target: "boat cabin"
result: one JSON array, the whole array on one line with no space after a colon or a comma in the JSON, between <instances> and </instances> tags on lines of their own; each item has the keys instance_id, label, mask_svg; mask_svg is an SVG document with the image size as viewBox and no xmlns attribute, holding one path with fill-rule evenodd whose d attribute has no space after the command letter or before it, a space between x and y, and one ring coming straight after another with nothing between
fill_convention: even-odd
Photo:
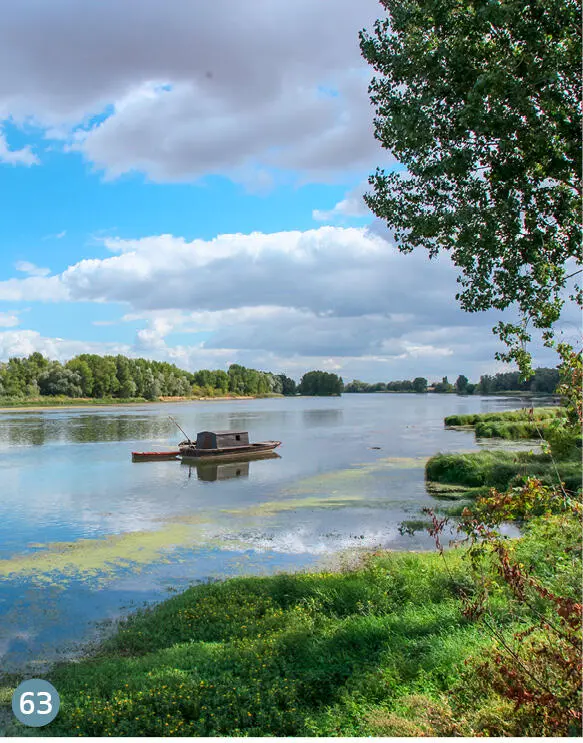
<instances>
[{"instance_id":1,"label":"boat cabin","mask_svg":"<svg viewBox=\"0 0 583 743\"><path fill-rule=\"evenodd\" d=\"M249 446L249 436L247 431L204 431L197 434L196 449L217 449L230 447Z\"/></svg>"}]
</instances>

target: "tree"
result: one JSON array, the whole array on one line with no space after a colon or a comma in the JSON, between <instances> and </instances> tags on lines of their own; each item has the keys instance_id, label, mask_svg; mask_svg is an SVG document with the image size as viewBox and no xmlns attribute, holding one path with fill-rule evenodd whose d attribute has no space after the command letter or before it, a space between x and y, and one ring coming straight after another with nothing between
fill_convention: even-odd
<instances>
[{"instance_id":1,"label":"tree","mask_svg":"<svg viewBox=\"0 0 583 743\"><path fill-rule=\"evenodd\" d=\"M149 400L157 400L162 393L160 382L159 378L154 374L151 368L146 370L144 377L144 384L143 395Z\"/></svg>"},{"instance_id":2,"label":"tree","mask_svg":"<svg viewBox=\"0 0 583 743\"><path fill-rule=\"evenodd\" d=\"M80 380L80 384L82 391L82 395L88 397L92 395L94 382L93 373L88 363L80 358L76 357L67 362L66 367L79 375Z\"/></svg>"},{"instance_id":3,"label":"tree","mask_svg":"<svg viewBox=\"0 0 583 743\"><path fill-rule=\"evenodd\" d=\"M343 390L343 383L342 378L335 374L321 371L310 371L303 375L299 387L299 391L301 395L314 395L323 396L340 395Z\"/></svg>"},{"instance_id":4,"label":"tree","mask_svg":"<svg viewBox=\"0 0 583 743\"><path fill-rule=\"evenodd\" d=\"M72 397L79 397L82 395L81 378L78 373L68 368L62 366L57 362L53 362L47 369L40 374L38 381L38 386L42 395L60 395Z\"/></svg>"},{"instance_id":5,"label":"tree","mask_svg":"<svg viewBox=\"0 0 583 743\"><path fill-rule=\"evenodd\" d=\"M439 393L446 393L453 392L454 388L448 380L448 376L442 377L442 382L438 383L434 385L434 392Z\"/></svg>"},{"instance_id":6,"label":"tree","mask_svg":"<svg viewBox=\"0 0 583 743\"><path fill-rule=\"evenodd\" d=\"M576 0L469 0L465 4L457 0L380 0L389 17L375 22L374 33L360 32L360 51L378 74L368 88L376 109L375 136L407 170L388 174L379 168L368 180L374 190L364 197L369 208L391 228L400 251L427 249L431 258L446 250L460 271L458 300L465 311L504 310L515 304L524 319L520 324L499 323L495 329L510 350L496 355L506 361L514 359L526 376L531 374L530 357L524 346L530 339L529 324L542 330L546 342L552 344L552 329L564 304L563 290L570 275L581 272L581 146L581 10ZM577 285L574 296L580 304L583 294Z\"/></svg>"},{"instance_id":7,"label":"tree","mask_svg":"<svg viewBox=\"0 0 583 743\"><path fill-rule=\"evenodd\" d=\"M344 392L349 393L355 393L368 392L370 386L366 383L356 379L344 386Z\"/></svg>"},{"instance_id":8,"label":"tree","mask_svg":"<svg viewBox=\"0 0 583 743\"><path fill-rule=\"evenodd\" d=\"M479 388L479 392L484 395L491 394L495 391L495 380L493 376L487 375L483 375L480 377Z\"/></svg>"},{"instance_id":9,"label":"tree","mask_svg":"<svg viewBox=\"0 0 583 743\"><path fill-rule=\"evenodd\" d=\"M555 393L560 381L560 373L558 369L546 368L538 368L534 370L534 375L530 383L530 391L551 394Z\"/></svg>"},{"instance_id":10,"label":"tree","mask_svg":"<svg viewBox=\"0 0 583 743\"><path fill-rule=\"evenodd\" d=\"M137 386L135 382L129 378L122 382L119 391L119 397L127 399L127 398L131 398L136 396Z\"/></svg>"},{"instance_id":11,"label":"tree","mask_svg":"<svg viewBox=\"0 0 583 743\"><path fill-rule=\"evenodd\" d=\"M413 391L419 393L423 393L427 392L427 378L417 377L413 381Z\"/></svg>"},{"instance_id":12,"label":"tree","mask_svg":"<svg viewBox=\"0 0 583 743\"><path fill-rule=\"evenodd\" d=\"M467 390L469 379L464 375L459 375L455 383L455 389L458 394L467 394Z\"/></svg>"},{"instance_id":13,"label":"tree","mask_svg":"<svg viewBox=\"0 0 583 743\"><path fill-rule=\"evenodd\" d=\"M297 390L297 386L295 380L283 374L278 375L278 377L281 382L282 394L285 396L295 395Z\"/></svg>"}]
</instances>

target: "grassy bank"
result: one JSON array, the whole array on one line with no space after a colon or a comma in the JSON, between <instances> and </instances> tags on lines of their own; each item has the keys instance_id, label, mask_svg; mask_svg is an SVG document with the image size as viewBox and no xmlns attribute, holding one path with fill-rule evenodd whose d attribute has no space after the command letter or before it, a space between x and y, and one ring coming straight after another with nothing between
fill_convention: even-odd
<instances>
[{"instance_id":1,"label":"grassy bank","mask_svg":"<svg viewBox=\"0 0 583 743\"><path fill-rule=\"evenodd\" d=\"M359 568L343 572L238 579L195 587L155 607L132 616L111 639L104 643L95 657L59 667L49 676L61 695L61 711L53 723L34 732L52 736L265 735L424 735L519 734L529 732L512 705L478 682L473 668L491 653L494 641L492 630L507 638L529 619L512 613L512 597L500 583L486 622L465 617L462 596L473 587L461 549L447 554L447 565L438 554L392 553L370 555ZM526 537L514 545L518 558L531 564L549 589L579 595L578 526L559 516L534 524ZM22 734L26 730L16 725L12 734Z\"/></svg>"},{"instance_id":2,"label":"grassy bank","mask_svg":"<svg viewBox=\"0 0 583 743\"><path fill-rule=\"evenodd\" d=\"M256 396L230 395L207 397L162 397L152 400L137 397L131 398L75 398L60 396L29 398L12 398L0 397L0 410L20 409L66 408L144 405L144 404L210 401L243 400L264 398L283 397L282 395L270 393Z\"/></svg>"}]
</instances>

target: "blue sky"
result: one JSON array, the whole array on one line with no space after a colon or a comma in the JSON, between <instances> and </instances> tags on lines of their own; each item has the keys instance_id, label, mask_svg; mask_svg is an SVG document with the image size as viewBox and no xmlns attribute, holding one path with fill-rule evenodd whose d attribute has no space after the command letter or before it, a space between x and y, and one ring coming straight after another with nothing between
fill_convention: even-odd
<instances>
[{"instance_id":1,"label":"blue sky","mask_svg":"<svg viewBox=\"0 0 583 743\"><path fill-rule=\"evenodd\" d=\"M400 167L373 137L373 112L366 92L370 74L358 52L358 31L383 14L375 0L312 0L234 3L161 3L157 0L81 4L68 0L23 0L5 10L0 41L6 63L0 69L0 249L0 360L38 350L61 361L83 351L130 354L170 360L186 368L223 368L234 362L298 376L310 369L322 368L370 381L464 373L472 379L498 368L493 358L497 345L490 332L496 316L463 314L455 305L455 273L446 259L429 263L424 255L402 256L362 201L368 175L377 167Z\"/></svg>"}]
</instances>

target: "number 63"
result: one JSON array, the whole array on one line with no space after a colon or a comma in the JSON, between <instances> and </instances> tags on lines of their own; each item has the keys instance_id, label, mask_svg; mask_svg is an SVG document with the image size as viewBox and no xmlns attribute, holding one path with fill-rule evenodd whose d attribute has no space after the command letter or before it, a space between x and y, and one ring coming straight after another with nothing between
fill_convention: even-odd
<instances>
[{"instance_id":1,"label":"number 63","mask_svg":"<svg viewBox=\"0 0 583 743\"><path fill-rule=\"evenodd\" d=\"M35 705L33 700L34 696L34 692L26 692L21 695L19 704L21 713L26 715L35 713ZM36 693L39 699L37 713L40 714L50 714L53 708L51 701L52 698L50 693L40 691ZM40 705L44 705L43 709Z\"/></svg>"}]
</instances>

